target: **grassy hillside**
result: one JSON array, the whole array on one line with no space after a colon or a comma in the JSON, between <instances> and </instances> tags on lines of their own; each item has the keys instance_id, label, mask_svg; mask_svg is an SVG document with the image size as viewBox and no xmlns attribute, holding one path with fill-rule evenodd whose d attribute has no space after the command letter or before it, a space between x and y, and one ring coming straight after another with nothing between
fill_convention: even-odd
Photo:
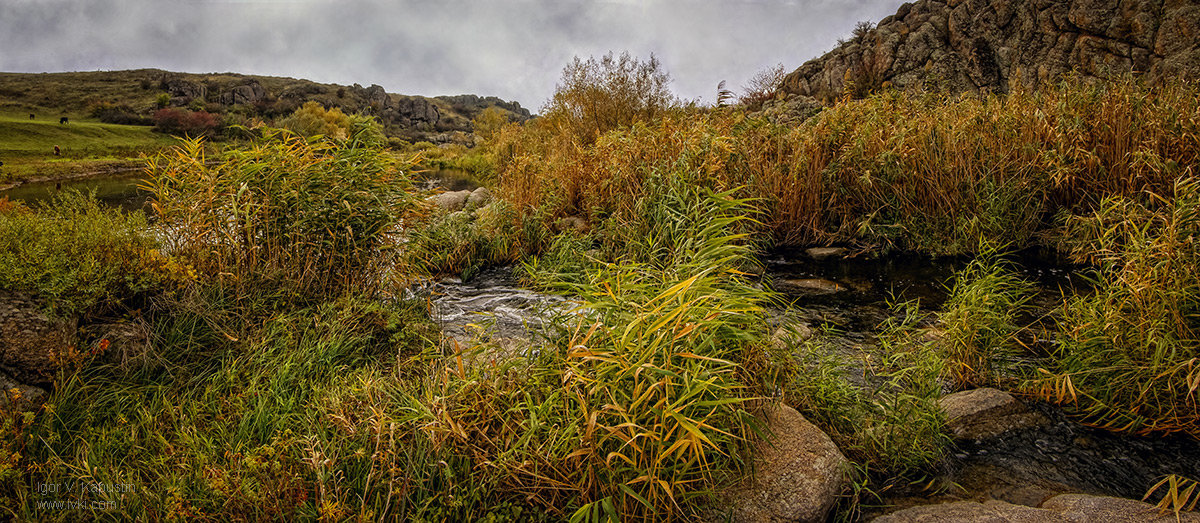
<instances>
[{"instance_id":1,"label":"grassy hillside","mask_svg":"<svg viewBox=\"0 0 1200 523\"><path fill-rule=\"evenodd\" d=\"M107 124L93 120L73 119L67 124L59 124L57 115L41 114L31 121L27 114L8 110L0 113L0 174L0 184L32 178L48 176L55 177L105 170L135 164L141 153L152 151L175 142L171 137L151 131L150 127ZM54 146L59 146L60 155L54 155Z\"/></svg>"},{"instance_id":2,"label":"grassy hillside","mask_svg":"<svg viewBox=\"0 0 1200 523\"><path fill-rule=\"evenodd\" d=\"M472 130L471 120L484 109L495 106L505 111L513 121L523 120L531 116L515 102L508 102L492 97L465 95L432 98L386 93L378 86L324 84L301 79L228 73L194 74L148 69L57 73L0 73L0 113L80 117L95 115L98 107L117 107L130 116L147 118L162 106L179 106L221 114L238 121L253 118L269 121L285 116L309 101L315 101L326 107L337 107L348 114L369 114L380 118L388 135L412 141L441 139L440 134L456 131L468 132ZM252 95L253 100L229 97L233 89L255 84L263 89Z\"/></svg>"}]
</instances>

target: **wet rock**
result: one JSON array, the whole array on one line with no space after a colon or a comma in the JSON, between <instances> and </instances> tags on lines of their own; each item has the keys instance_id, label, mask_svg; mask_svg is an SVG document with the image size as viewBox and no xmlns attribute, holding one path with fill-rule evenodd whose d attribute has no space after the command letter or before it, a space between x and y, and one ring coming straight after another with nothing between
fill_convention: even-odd
<instances>
[{"instance_id":1,"label":"wet rock","mask_svg":"<svg viewBox=\"0 0 1200 523\"><path fill-rule=\"evenodd\" d=\"M469 195L465 203L464 209L469 211L481 208L492 201L492 196L489 190L483 187L479 187L472 191Z\"/></svg>"},{"instance_id":2,"label":"wet rock","mask_svg":"<svg viewBox=\"0 0 1200 523\"><path fill-rule=\"evenodd\" d=\"M1128 499L1077 494L1062 494L1045 501L1039 509L995 500L982 502L964 501L913 507L876 518L872 522L883 523L986 522L990 523L1097 522L1125 523L1144 522L1164 523L1176 521L1174 514L1162 515L1150 504ZM1200 515L1193 513L1181 513L1179 522L1200 522Z\"/></svg>"},{"instance_id":3,"label":"wet rock","mask_svg":"<svg viewBox=\"0 0 1200 523\"><path fill-rule=\"evenodd\" d=\"M0 370L0 413L7 410L18 411L24 411L33 410L40 406L46 399L46 392L41 388L20 383L4 372Z\"/></svg>"},{"instance_id":4,"label":"wet rock","mask_svg":"<svg viewBox=\"0 0 1200 523\"><path fill-rule=\"evenodd\" d=\"M42 313L37 303L27 295L0 291L0 368L22 383L43 384L51 381L61 363L73 350L77 320L51 318Z\"/></svg>"},{"instance_id":5,"label":"wet rock","mask_svg":"<svg viewBox=\"0 0 1200 523\"><path fill-rule=\"evenodd\" d=\"M459 191L452 191L430 196L427 200L440 208L450 212L454 212L463 210L472 193L471 191L463 190Z\"/></svg>"},{"instance_id":6,"label":"wet rock","mask_svg":"<svg viewBox=\"0 0 1200 523\"><path fill-rule=\"evenodd\" d=\"M946 415L947 421L946 428L955 438L981 440L995 437L1013 430L1046 425L1051 422L1040 413L1034 412L1008 393L992 388L982 388L955 393L941 398L940 404Z\"/></svg>"},{"instance_id":7,"label":"wet rock","mask_svg":"<svg viewBox=\"0 0 1200 523\"><path fill-rule=\"evenodd\" d=\"M847 249L840 247L812 247L805 250L807 255L817 260L822 260L835 257L841 257L845 256Z\"/></svg>"},{"instance_id":8,"label":"wet rock","mask_svg":"<svg viewBox=\"0 0 1200 523\"><path fill-rule=\"evenodd\" d=\"M744 522L796 521L824 521L844 483L847 460L828 436L809 422L797 411L785 404L767 412L766 424L774 439L757 444L754 460L754 474L730 492L733 521Z\"/></svg>"},{"instance_id":9,"label":"wet rock","mask_svg":"<svg viewBox=\"0 0 1200 523\"><path fill-rule=\"evenodd\" d=\"M829 280L817 278L805 278L801 279L784 279L777 282L779 286L809 294L830 294L846 290L846 287Z\"/></svg>"}]
</instances>

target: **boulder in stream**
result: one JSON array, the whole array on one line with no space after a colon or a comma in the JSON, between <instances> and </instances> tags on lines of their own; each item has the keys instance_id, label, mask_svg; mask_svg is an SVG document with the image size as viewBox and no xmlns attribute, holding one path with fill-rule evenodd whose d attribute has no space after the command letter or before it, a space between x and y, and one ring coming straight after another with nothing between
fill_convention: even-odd
<instances>
[{"instance_id":1,"label":"boulder in stream","mask_svg":"<svg viewBox=\"0 0 1200 523\"><path fill-rule=\"evenodd\" d=\"M848 462L830 438L793 408L782 404L766 413L766 426L773 439L759 442L755 450L753 475L729 492L733 521L742 522L803 521L808 522L825 521L827 516L844 484Z\"/></svg>"},{"instance_id":2,"label":"boulder in stream","mask_svg":"<svg viewBox=\"0 0 1200 523\"><path fill-rule=\"evenodd\" d=\"M840 247L814 247L806 249L805 251L808 256L814 259L819 260L836 257L840 258L845 256L847 249Z\"/></svg>"},{"instance_id":3,"label":"boulder in stream","mask_svg":"<svg viewBox=\"0 0 1200 523\"><path fill-rule=\"evenodd\" d=\"M1050 420L1040 413L1034 412L1008 393L992 388L979 388L948 395L938 400L947 418L946 429L957 439L967 439L980 440L992 438L1013 430L1035 427L1049 424Z\"/></svg>"},{"instance_id":4,"label":"boulder in stream","mask_svg":"<svg viewBox=\"0 0 1200 523\"><path fill-rule=\"evenodd\" d=\"M427 200L448 212L456 212L464 209L472 192L467 190L451 191L431 196Z\"/></svg>"},{"instance_id":5,"label":"boulder in stream","mask_svg":"<svg viewBox=\"0 0 1200 523\"><path fill-rule=\"evenodd\" d=\"M833 281L819 278L803 278L801 279L787 279L777 280L776 282L779 287L804 294L831 294L847 290L845 286Z\"/></svg>"},{"instance_id":6,"label":"boulder in stream","mask_svg":"<svg viewBox=\"0 0 1200 523\"><path fill-rule=\"evenodd\" d=\"M479 187L470 192L463 208L464 210L471 211L481 208L491 202L492 198L491 192L487 188Z\"/></svg>"}]
</instances>

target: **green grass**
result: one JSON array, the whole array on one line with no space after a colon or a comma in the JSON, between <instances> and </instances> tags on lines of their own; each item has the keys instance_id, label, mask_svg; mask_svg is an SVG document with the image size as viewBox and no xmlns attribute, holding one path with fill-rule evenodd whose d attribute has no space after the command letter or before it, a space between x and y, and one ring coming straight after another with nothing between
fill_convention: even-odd
<instances>
[{"instance_id":1,"label":"green grass","mask_svg":"<svg viewBox=\"0 0 1200 523\"><path fill-rule=\"evenodd\" d=\"M107 170L122 167L139 167L139 155L157 150L176 142L170 136L151 132L151 127L116 125L72 118L69 124L59 124L57 118L40 117L34 121L17 114L0 114L0 159L4 164L0 169L0 183L37 177L60 177ZM54 146L60 147L61 156L54 156Z\"/></svg>"}]
</instances>

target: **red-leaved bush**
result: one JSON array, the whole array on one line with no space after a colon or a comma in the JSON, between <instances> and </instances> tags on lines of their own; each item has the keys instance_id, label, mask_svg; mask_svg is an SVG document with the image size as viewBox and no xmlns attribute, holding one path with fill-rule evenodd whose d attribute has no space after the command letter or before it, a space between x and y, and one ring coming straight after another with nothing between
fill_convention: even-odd
<instances>
[{"instance_id":1,"label":"red-leaved bush","mask_svg":"<svg viewBox=\"0 0 1200 523\"><path fill-rule=\"evenodd\" d=\"M213 136L220 125L220 119L215 115L205 111L192 111L180 108L164 108L155 112L153 118L156 131L177 135L196 137L203 136Z\"/></svg>"}]
</instances>

